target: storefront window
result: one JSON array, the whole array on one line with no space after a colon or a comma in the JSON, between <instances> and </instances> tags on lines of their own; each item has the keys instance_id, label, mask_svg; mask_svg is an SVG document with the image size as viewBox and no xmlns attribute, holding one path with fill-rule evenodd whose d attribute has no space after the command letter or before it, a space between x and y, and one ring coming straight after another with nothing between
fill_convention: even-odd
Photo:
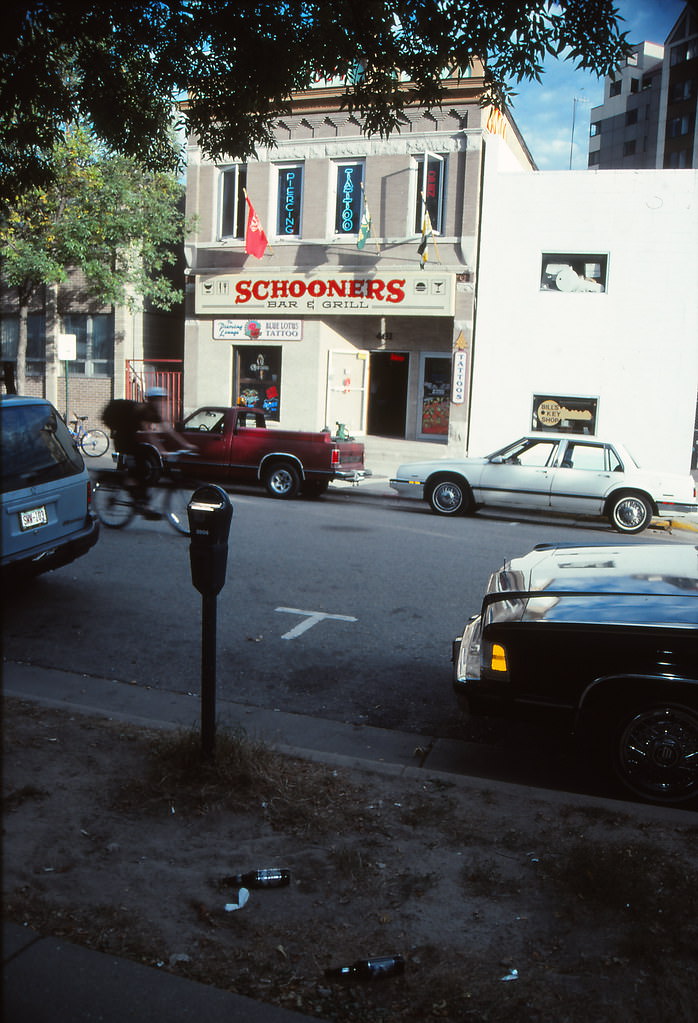
<instances>
[{"instance_id":1,"label":"storefront window","mask_svg":"<svg viewBox=\"0 0 698 1023\"><path fill-rule=\"evenodd\" d=\"M281 380L281 359L282 351L280 347L262 347L240 346L235 348L236 364L235 401L237 405L263 409L268 419L278 421L280 418Z\"/></svg>"},{"instance_id":2,"label":"storefront window","mask_svg":"<svg viewBox=\"0 0 698 1023\"><path fill-rule=\"evenodd\" d=\"M596 434L598 398L590 398L540 394L533 397L532 429L537 431L554 432L563 432L592 435Z\"/></svg>"},{"instance_id":3,"label":"storefront window","mask_svg":"<svg viewBox=\"0 0 698 1023\"><path fill-rule=\"evenodd\" d=\"M448 436L449 408L451 389L451 358L447 356L424 356L423 360L420 434L427 437Z\"/></svg>"}]
</instances>

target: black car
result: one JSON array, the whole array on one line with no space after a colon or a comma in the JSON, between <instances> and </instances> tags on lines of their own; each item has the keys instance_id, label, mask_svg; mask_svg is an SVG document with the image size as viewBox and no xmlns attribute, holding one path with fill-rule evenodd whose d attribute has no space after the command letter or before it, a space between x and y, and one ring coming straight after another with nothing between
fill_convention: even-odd
<instances>
[{"instance_id":1,"label":"black car","mask_svg":"<svg viewBox=\"0 0 698 1023\"><path fill-rule=\"evenodd\" d=\"M480 612L453 643L454 687L459 704L467 714L505 717L547 723L593 741L586 748L595 751L625 792L654 803L685 806L698 801L698 547L687 544L664 543L591 546L539 545L523 557L513 559L492 575Z\"/></svg>"}]
</instances>

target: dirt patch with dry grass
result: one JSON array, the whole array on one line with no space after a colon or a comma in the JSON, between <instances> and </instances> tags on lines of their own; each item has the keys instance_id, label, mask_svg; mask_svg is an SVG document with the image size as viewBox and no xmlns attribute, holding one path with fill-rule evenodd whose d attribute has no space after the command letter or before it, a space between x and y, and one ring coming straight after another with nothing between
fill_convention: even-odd
<instances>
[{"instance_id":1,"label":"dirt patch with dry grass","mask_svg":"<svg viewBox=\"0 0 698 1023\"><path fill-rule=\"evenodd\" d=\"M698 924L695 911L697 822L685 814L553 800L447 783L426 773L417 778L341 770L281 755L241 734L218 731L216 761L202 765L196 734L157 732L6 699L4 715L4 916L33 929L337 1023L424 1023L432 1021L541 1021L693 1021L698 1000ZM398 977L360 984L339 984L326 979L325 970L363 957L398 953L406 957L406 970ZM290 870L289 887L252 891L245 907L232 913L224 908L237 899L230 875L268 866Z\"/></svg>"}]
</instances>

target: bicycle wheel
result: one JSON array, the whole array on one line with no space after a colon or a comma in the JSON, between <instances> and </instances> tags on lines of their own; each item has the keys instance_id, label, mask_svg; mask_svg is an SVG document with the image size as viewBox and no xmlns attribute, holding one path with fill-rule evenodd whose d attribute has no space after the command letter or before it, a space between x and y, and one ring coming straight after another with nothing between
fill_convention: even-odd
<instances>
[{"instance_id":1,"label":"bicycle wheel","mask_svg":"<svg viewBox=\"0 0 698 1023\"><path fill-rule=\"evenodd\" d=\"M106 453L109 447L109 438L105 432L99 429L91 429L83 435L80 442L80 446L84 454L90 457L98 457Z\"/></svg>"},{"instance_id":2,"label":"bicycle wheel","mask_svg":"<svg viewBox=\"0 0 698 1023\"><path fill-rule=\"evenodd\" d=\"M162 506L166 519L172 528L186 536L190 535L187 507L192 495L197 487L184 484L173 484L165 488Z\"/></svg>"},{"instance_id":3,"label":"bicycle wheel","mask_svg":"<svg viewBox=\"0 0 698 1023\"><path fill-rule=\"evenodd\" d=\"M131 495L125 486L119 481L113 481L104 482L100 481L94 486L93 501L95 510L100 520L106 527L116 529L125 527L134 517L135 511Z\"/></svg>"}]
</instances>

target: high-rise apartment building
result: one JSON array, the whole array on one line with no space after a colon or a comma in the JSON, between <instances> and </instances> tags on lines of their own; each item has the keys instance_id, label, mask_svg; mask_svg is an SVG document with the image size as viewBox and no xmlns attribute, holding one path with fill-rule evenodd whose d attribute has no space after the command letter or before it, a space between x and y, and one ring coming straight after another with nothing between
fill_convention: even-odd
<instances>
[{"instance_id":1,"label":"high-rise apartment building","mask_svg":"<svg viewBox=\"0 0 698 1023\"><path fill-rule=\"evenodd\" d=\"M640 43L616 75L605 80L604 102L591 110L588 166L592 169L698 168L698 134L696 130L696 114L698 102L698 19L686 5L663 45L647 42Z\"/></svg>"}]
</instances>

